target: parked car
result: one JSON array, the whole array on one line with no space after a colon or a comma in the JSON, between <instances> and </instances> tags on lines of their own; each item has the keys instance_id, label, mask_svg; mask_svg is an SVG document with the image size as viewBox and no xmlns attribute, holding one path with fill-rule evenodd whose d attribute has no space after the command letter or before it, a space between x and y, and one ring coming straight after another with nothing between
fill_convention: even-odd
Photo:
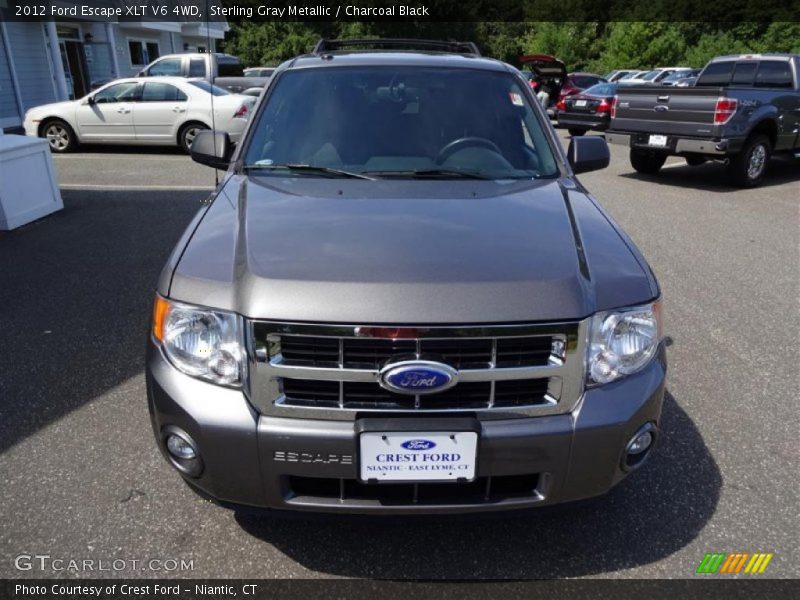
<instances>
[{"instance_id":1,"label":"parked car","mask_svg":"<svg viewBox=\"0 0 800 600\"><path fill-rule=\"evenodd\" d=\"M567 76L566 67L562 61L550 55L540 54L521 56L519 59L530 86L549 116L554 116L555 105L558 100L561 89Z\"/></svg>"},{"instance_id":2,"label":"parked car","mask_svg":"<svg viewBox=\"0 0 800 600\"><path fill-rule=\"evenodd\" d=\"M562 87L560 88L556 105L552 115L557 118L558 110L558 103L568 97L579 93L595 85L606 81L602 76L590 73L574 72L568 74Z\"/></svg>"},{"instance_id":3,"label":"parked car","mask_svg":"<svg viewBox=\"0 0 800 600\"><path fill-rule=\"evenodd\" d=\"M274 68L262 67L252 67L250 68L246 68L242 71L245 77L254 78L254 77L265 78L271 77L274 71Z\"/></svg>"},{"instance_id":4,"label":"parked car","mask_svg":"<svg viewBox=\"0 0 800 600\"><path fill-rule=\"evenodd\" d=\"M758 185L763 179L770 157L776 153L798 153L800 146L800 56L793 54L763 54L718 57L709 62L700 74L694 87L670 89L666 95L661 87L619 88L615 112L607 137L609 141L629 146L631 164L636 171L648 174L656 174L670 154L685 157L688 164L697 165L709 160L724 160L731 181L739 186L750 187Z\"/></svg>"},{"instance_id":5,"label":"parked car","mask_svg":"<svg viewBox=\"0 0 800 600\"><path fill-rule=\"evenodd\" d=\"M658 84L674 72L680 70L687 71L690 69L683 67L661 67L659 68L653 69L626 80L626 85L653 85Z\"/></svg>"},{"instance_id":6,"label":"parked car","mask_svg":"<svg viewBox=\"0 0 800 600\"><path fill-rule=\"evenodd\" d=\"M188 152L197 133L213 126L228 133L232 141L237 141L243 131L255 97L232 94L201 79L189 79L164 77L157 80L132 78L116 80L78 100L42 105L29 110L25 115L24 126L27 135L46 138L53 152L70 152L80 144L179 145ZM212 94L214 118L212 120Z\"/></svg>"},{"instance_id":7,"label":"parked car","mask_svg":"<svg viewBox=\"0 0 800 600\"><path fill-rule=\"evenodd\" d=\"M566 154L526 78L510 65L480 56L468 42L403 41L404 53L391 52L393 39L318 43L318 52L298 57L278 67L239 146L232 152L226 132L200 132L191 151L196 162L228 170L209 204L203 206L174 250L159 279L146 361L147 396L156 444L176 471L200 493L227 505L338 513L409 514L507 510L548 505L603 494L644 463L658 438L666 368L661 321L661 292L652 271L632 242L576 178L576 174L605 167L610 160L605 140L598 136L573 139Z\"/></svg>"},{"instance_id":8,"label":"parked car","mask_svg":"<svg viewBox=\"0 0 800 600\"><path fill-rule=\"evenodd\" d=\"M693 76L689 77L681 78L675 82L674 86L679 88L684 87L691 87L695 85L697 80L697 76Z\"/></svg>"},{"instance_id":9,"label":"parked car","mask_svg":"<svg viewBox=\"0 0 800 600\"><path fill-rule=\"evenodd\" d=\"M660 85L668 87L675 86L681 80L699 75L701 69L679 69L673 72L662 79L661 78Z\"/></svg>"},{"instance_id":10,"label":"parked car","mask_svg":"<svg viewBox=\"0 0 800 600\"><path fill-rule=\"evenodd\" d=\"M627 85L630 81L647 73L649 71L631 71L631 72L618 79L616 82L620 85Z\"/></svg>"},{"instance_id":11,"label":"parked car","mask_svg":"<svg viewBox=\"0 0 800 600\"><path fill-rule=\"evenodd\" d=\"M558 125L568 129L570 135L574 137L583 135L590 130L603 131L607 129L611 119L611 112L613 108L618 87L617 83L604 82L595 85L579 93L567 97L558 102Z\"/></svg>"},{"instance_id":12,"label":"parked car","mask_svg":"<svg viewBox=\"0 0 800 600\"><path fill-rule=\"evenodd\" d=\"M243 68L238 58L234 56L222 53L184 53L178 54L164 55L148 65L138 73L139 77L169 76L173 77L202 78L211 83L234 93L240 93L257 97L269 80L269 76L245 76Z\"/></svg>"},{"instance_id":13,"label":"parked car","mask_svg":"<svg viewBox=\"0 0 800 600\"><path fill-rule=\"evenodd\" d=\"M626 76L639 73L639 71L629 70L616 70L612 71L604 76L604 79L609 82L615 82L625 77Z\"/></svg>"}]
</instances>

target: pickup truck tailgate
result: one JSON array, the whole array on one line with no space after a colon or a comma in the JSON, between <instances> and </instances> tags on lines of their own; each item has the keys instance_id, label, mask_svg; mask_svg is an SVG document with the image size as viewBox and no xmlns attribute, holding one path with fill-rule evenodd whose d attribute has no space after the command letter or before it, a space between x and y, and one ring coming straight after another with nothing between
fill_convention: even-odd
<instances>
[{"instance_id":1,"label":"pickup truck tailgate","mask_svg":"<svg viewBox=\"0 0 800 600\"><path fill-rule=\"evenodd\" d=\"M621 86L618 90L615 117L612 121L610 129L618 131L705 137L715 137L718 127L713 124L713 120L717 99L724 95L723 88L678 88L649 86L645 87L627 88Z\"/></svg>"}]
</instances>

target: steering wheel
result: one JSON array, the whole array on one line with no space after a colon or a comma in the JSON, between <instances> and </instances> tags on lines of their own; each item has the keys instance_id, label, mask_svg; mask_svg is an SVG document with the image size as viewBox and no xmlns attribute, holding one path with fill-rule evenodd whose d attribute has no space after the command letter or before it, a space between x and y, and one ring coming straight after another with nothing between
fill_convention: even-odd
<instances>
[{"instance_id":1,"label":"steering wheel","mask_svg":"<svg viewBox=\"0 0 800 600\"><path fill-rule=\"evenodd\" d=\"M435 160L436 165L440 165L445 162L448 158L458 151L467 147L479 147L491 150L502 156L502 151L495 143L488 139L480 137L464 137L455 140L449 143L440 150Z\"/></svg>"}]
</instances>

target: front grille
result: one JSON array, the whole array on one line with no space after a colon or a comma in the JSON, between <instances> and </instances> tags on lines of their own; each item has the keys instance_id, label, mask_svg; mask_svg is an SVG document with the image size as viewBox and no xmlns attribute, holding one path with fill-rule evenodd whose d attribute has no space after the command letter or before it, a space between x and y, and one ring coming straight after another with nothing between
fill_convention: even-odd
<instances>
[{"instance_id":1,"label":"front grille","mask_svg":"<svg viewBox=\"0 0 800 600\"><path fill-rule=\"evenodd\" d=\"M457 369L489 368L493 361L493 339L419 339L419 351L417 347L417 340L401 340L366 338L342 339L342 365L348 368L380 368L394 357L418 354L422 357L443 361ZM281 340L281 353L285 361L306 366L327 366L339 364L339 338L325 337L283 336ZM497 341L495 366L502 367L546 365L551 353L552 337L547 336L502 339Z\"/></svg>"},{"instance_id":2,"label":"front grille","mask_svg":"<svg viewBox=\"0 0 800 600\"><path fill-rule=\"evenodd\" d=\"M473 409L528 406L548 403L546 397L550 383L548 379L517 380L496 382L493 395L491 382L472 382L462 383L440 393L417 397L394 393L383 388L378 383L364 382L346 382L291 379L283 380L283 403L287 405L323 408L343 408L355 410L384 410L388 411L417 409L424 410ZM343 386L340 407L340 385Z\"/></svg>"},{"instance_id":3,"label":"front grille","mask_svg":"<svg viewBox=\"0 0 800 600\"><path fill-rule=\"evenodd\" d=\"M282 339L281 350L284 359L293 363L305 366L325 366L338 364L339 358L339 342L338 338L321 337L288 336Z\"/></svg>"},{"instance_id":4,"label":"front grille","mask_svg":"<svg viewBox=\"0 0 800 600\"><path fill-rule=\"evenodd\" d=\"M307 410L316 410L315 418L349 419L362 411L430 411L502 409L532 414L553 414L569 410L578 401L583 385L583 342L586 322L512 326L410 328L291 324L252 322L250 332L255 356L249 382L251 399L263 414L303 416ZM449 365L457 371L457 384L440 392L415 396L396 393L380 386L381 369L388 364L407 360L431 360ZM370 337L376 333L388 333L392 337Z\"/></svg>"},{"instance_id":5,"label":"front grille","mask_svg":"<svg viewBox=\"0 0 800 600\"><path fill-rule=\"evenodd\" d=\"M317 478L288 476L289 500L295 497L347 500L372 500L384 505L478 504L498 502L516 498L536 497L539 493L537 489L539 482L539 474L526 474L507 476L479 477L474 482L418 483L366 484L354 479Z\"/></svg>"}]
</instances>

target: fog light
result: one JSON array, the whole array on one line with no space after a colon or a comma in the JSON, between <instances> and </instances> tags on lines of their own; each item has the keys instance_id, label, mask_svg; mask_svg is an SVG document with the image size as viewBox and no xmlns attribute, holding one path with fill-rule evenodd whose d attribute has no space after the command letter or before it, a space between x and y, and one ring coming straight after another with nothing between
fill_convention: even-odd
<instances>
[{"instance_id":1,"label":"fog light","mask_svg":"<svg viewBox=\"0 0 800 600\"><path fill-rule=\"evenodd\" d=\"M626 445L621 464L623 470L628 471L638 467L644 462L653 446L657 432L656 427L654 423L647 423L636 432L630 439Z\"/></svg>"},{"instance_id":2,"label":"fog light","mask_svg":"<svg viewBox=\"0 0 800 600\"><path fill-rule=\"evenodd\" d=\"M196 478L202 474L204 466L200 451L197 444L188 433L178 427L170 425L162 428L161 440L166 450L165 454L169 462L180 472L191 477Z\"/></svg>"},{"instance_id":3,"label":"fog light","mask_svg":"<svg viewBox=\"0 0 800 600\"><path fill-rule=\"evenodd\" d=\"M632 455L637 455L646 451L650 447L653 438L651 432L647 431L636 436L633 440L629 447L628 453Z\"/></svg>"},{"instance_id":4,"label":"fog light","mask_svg":"<svg viewBox=\"0 0 800 600\"><path fill-rule=\"evenodd\" d=\"M196 452L189 442L177 435L172 434L167 437L167 447L170 454L179 459L186 460L190 460L196 458Z\"/></svg>"}]
</instances>

